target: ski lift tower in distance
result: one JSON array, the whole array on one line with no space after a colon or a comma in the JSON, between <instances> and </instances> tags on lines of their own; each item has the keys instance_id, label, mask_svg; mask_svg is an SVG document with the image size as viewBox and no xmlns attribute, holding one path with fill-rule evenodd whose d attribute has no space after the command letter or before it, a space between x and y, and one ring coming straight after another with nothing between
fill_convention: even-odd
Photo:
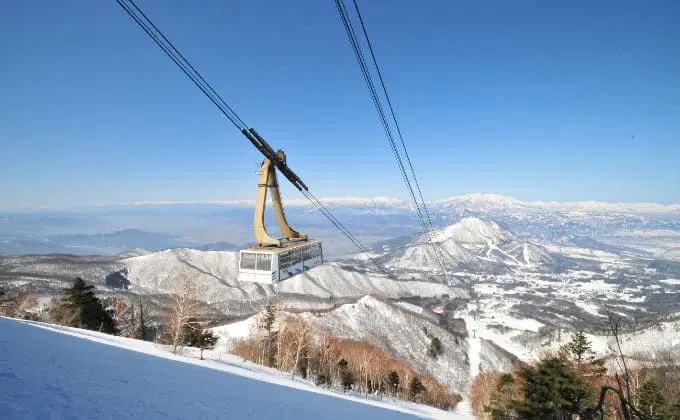
<instances>
[{"instance_id":1,"label":"ski lift tower in distance","mask_svg":"<svg viewBox=\"0 0 680 420\"><path fill-rule=\"evenodd\" d=\"M282 150L274 151L270 146L254 129L242 129L244 135L264 156L258 176L258 191L254 214L254 230L256 246L240 250L238 280L276 285L281 281L323 263L322 245L320 241L309 239L306 234L296 231L288 224L283 207L277 179L277 169L300 191L309 189L304 182L288 167L285 154ZM272 203L280 230L284 237L280 239L272 237L265 228L264 217L268 189L271 191Z\"/></svg>"}]
</instances>

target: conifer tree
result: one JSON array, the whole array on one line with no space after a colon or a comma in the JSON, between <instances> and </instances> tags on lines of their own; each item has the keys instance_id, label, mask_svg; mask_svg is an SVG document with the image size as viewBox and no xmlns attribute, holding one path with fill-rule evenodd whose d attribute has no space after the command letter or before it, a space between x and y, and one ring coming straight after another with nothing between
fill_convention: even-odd
<instances>
[{"instance_id":1,"label":"conifer tree","mask_svg":"<svg viewBox=\"0 0 680 420\"><path fill-rule=\"evenodd\" d=\"M439 338L435 336L432 336L429 348L428 347L427 355L433 358L437 358L437 356L441 354L442 350L441 342Z\"/></svg>"},{"instance_id":2,"label":"conifer tree","mask_svg":"<svg viewBox=\"0 0 680 420\"><path fill-rule=\"evenodd\" d=\"M644 415L646 420L659 420L668 418L665 412L665 400L656 381L652 379L644 383L638 394L638 400L637 407L638 411Z\"/></svg>"},{"instance_id":3,"label":"conifer tree","mask_svg":"<svg viewBox=\"0 0 680 420\"><path fill-rule=\"evenodd\" d=\"M139 339L141 339L141 338L138 334L138 330L136 321L134 304L130 298L130 323L131 329L130 333L131 337Z\"/></svg>"},{"instance_id":4,"label":"conifer tree","mask_svg":"<svg viewBox=\"0 0 680 420\"><path fill-rule=\"evenodd\" d=\"M149 331L146 322L144 314L144 308L141 295L138 300L139 304L139 324L138 337L142 340L149 340Z\"/></svg>"},{"instance_id":5,"label":"conifer tree","mask_svg":"<svg viewBox=\"0 0 680 420\"><path fill-rule=\"evenodd\" d=\"M265 313L262 322L263 327L265 331L269 334L273 331L276 318L276 306L270 302L265 308Z\"/></svg>"},{"instance_id":6,"label":"conifer tree","mask_svg":"<svg viewBox=\"0 0 680 420\"><path fill-rule=\"evenodd\" d=\"M16 292L11 292L4 288L0 286L0 315L9 316L18 316L19 314L17 313L20 305L20 298Z\"/></svg>"},{"instance_id":7,"label":"conifer tree","mask_svg":"<svg viewBox=\"0 0 680 420\"><path fill-rule=\"evenodd\" d=\"M591 360L594 353L590 342L585 336L584 331L576 331L572 337L572 341L566 345L567 350L569 351L570 355L574 361L578 363L579 365L585 361Z\"/></svg>"},{"instance_id":8,"label":"conifer tree","mask_svg":"<svg viewBox=\"0 0 680 420\"><path fill-rule=\"evenodd\" d=\"M519 399L519 393L515 384L514 378L511 374L507 373L500 376L495 391L490 398L489 405L484 407L484 411L490 413L492 419L497 420L517 417L514 409L512 405L515 401Z\"/></svg>"},{"instance_id":9,"label":"conifer tree","mask_svg":"<svg viewBox=\"0 0 680 420\"><path fill-rule=\"evenodd\" d=\"M7 296L7 294L4 288L0 286L0 315L7 315L11 312L10 309L13 306L11 301Z\"/></svg>"},{"instance_id":10,"label":"conifer tree","mask_svg":"<svg viewBox=\"0 0 680 420\"><path fill-rule=\"evenodd\" d=\"M348 362L343 358L338 362L338 366L341 380L344 391L350 390L354 382L354 377L348 368Z\"/></svg>"},{"instance_id":11,"label":"conifer tree","mask_svg":"<svg viewBox=\"0 0 680 420\"><path fill-rule=\"evenodd\" d=\"M65 294L60 303L61 312L63 317L62 321L71 326L109 333L110 334L116 334L117 330L113 319L109 313L105 310L100 301L95 295L93 290L94 286L86 283L81 277L75 279L71 287L66 289Z\"/></svg>"},{"instance_id":12,"label":"conifer tree","mask_svg":"<svg viewBox=\"0 0 680 420\"><path fill-rule=\"evenodd\" d=\"M264 316L263 316L261 325L265 333L265 354L267 366L272 367L276 366L277 346L278 334L274 327L276 319L276 306L270 302L266 307Z\"/></svg>"},{"instance_id":13,"label":"conifer tree","mask_svg":"<svg viewBox=\"0 0 680 420\"><path fill-rule=\"evenodd\" d=\"M209 349L213 349L218 339L211 331L207 330L202 330L198 328L192 328L191 332L187 334L187 340L184 344L192 347L196 347L200 349L200 359L203 360L203 350Z\"/></svg>"},{"instance_id":14,"label":"conifer tree","mask_svg":"<svg viewBox=\"0 0 680 420\"><path fill-rule=\"evenodd\" d=\"M512 406L520 419L570 419L581 412L589 405L591 397L590 390L585 383L582 376L567 362L560 358L549 358L538 363L534 366L526 367L520 370L518 374L523 381L522 388L524 399L512 402Z\"/></svg>"},{"instance_id":15,"label":"conifer tree","mask_svg":"<svg viewBox=\"0 0 680 420\"><path fill-rule=\"evenodd\" d=\"M426 388L422 383L417 377L413 377L413 378L410 383L409 388L409 396L411 400L415 400L420 394L426 391Z\"/></svg>"},{"instance_id":16,"label":"conifer tree","mask_svg":"<svg viewBox=\"0 0 680 420\"><path fill-rule=\"evenodd\" d=\"M390 389L394 395L396 395L399 387L400 379L399 374L395 371L391 371L389 375L388 376L388 382Z\"/></svg>"}]
</instances>

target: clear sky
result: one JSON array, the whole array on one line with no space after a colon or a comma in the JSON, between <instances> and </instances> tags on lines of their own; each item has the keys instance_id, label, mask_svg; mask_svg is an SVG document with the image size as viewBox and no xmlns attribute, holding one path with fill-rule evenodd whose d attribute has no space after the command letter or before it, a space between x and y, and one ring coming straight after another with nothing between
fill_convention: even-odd
<instances>
[{"instance_id":1,"label":"clear sky","mask_svg":"<svg viewBox=\"0 0 680 420\"><path fill-rule=\"evenodd\" d=\"M494 192L528 200L583 200L680 202L680 1L467 1L359 0L426 199L430 200L474 192ZM218 200L254 198L259 154L113 1L36 1L4 0L0 6L0 209L74 206L147 200ZM407 196L332 0L230 0L180 1L138 0L138 4L249 124L257 128L274 147L286 149L291 167L308 183L317 196ZM283 194L299 198L289 187Z\"/></svg>"}]
</instances>

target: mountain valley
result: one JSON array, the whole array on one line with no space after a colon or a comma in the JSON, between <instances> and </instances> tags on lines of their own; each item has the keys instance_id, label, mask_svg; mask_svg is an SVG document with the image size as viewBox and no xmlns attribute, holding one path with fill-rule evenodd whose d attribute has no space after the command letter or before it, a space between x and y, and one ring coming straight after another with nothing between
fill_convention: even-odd
<instances>
[{"instance_id":1,"label":"mountain valley","mask_svg":"<svg viewBox=\"0 0 680 420\"><path fill-rule=\"evenodd\" d=\"M409 207L394 201L328 204L363 238L372 237L370 255L344 252L333 236L325 240L324 247L330 250L326 263L273 286L238 282L238 252L175 247L159 250L141 249L132 242L126 252L105 256L79 256L62 254L0 255L0 285L16 293L32 293L43 307L77 276L96 285L99 295L126 299L140 295L151 308L150 316L160 319L163 307L181 282L189 279L200 288L203 308L226 347L235 336L229 323L257 318L269 302L315 327L341 337L366 341L447 385L451 391L463 395L478 371L507 371L519 361L531 361L565 343L573 330L585 330L599 354L606 354L612 349L607 315L613 314L626 320L625 347L638 356L652 358L663 351L680 351L680 260L674 257L680 246L680 210L675 206L586 204L523 203L499 196L475 196L433 204L432 208L436 227L431 236L416 233L407 215ZM291 220L297 220L309 232L319 229L309 207L290 205ZM434 335L441 341L442 353L436 357L427 356L428 344ZM240 238L214 238L215 242L241 243ZM386 221L382 227L371 226L375 217ZM379 270L371 259L386 269Z\"/></svg>"}]
</instances>

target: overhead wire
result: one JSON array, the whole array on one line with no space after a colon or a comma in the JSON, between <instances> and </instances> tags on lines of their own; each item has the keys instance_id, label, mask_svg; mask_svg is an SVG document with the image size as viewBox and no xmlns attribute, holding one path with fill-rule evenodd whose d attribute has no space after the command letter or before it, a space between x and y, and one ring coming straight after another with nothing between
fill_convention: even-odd
<instances>
[{"instance_id":1,"label":"overhead wire","mask_svg":"<svg viewBox=\"0 0 680 420\"><path fill-rule=\"evenodd\" d=\"M424 220L421 213L407 175L405 169L394 140L389 123L387 121L379 96L378 96L369 70L368 70L364 56L355 34L354 30L343 2L335 0L337 6L351 44L368 88L374 105L377 111L385 133L401 174L403 181L407 187L412 200L416 204L414 208L420 221L424 224Z\"/></svg>"},{"instance_id":2,"label":"overhead wire","mask_svg":"<svg viewBox=\"0 0 680 420\"><path fill-rule=\"evenodd\" d=\"M426 216L429 227L433 230L433 226L428 208L424 199L422 193L414 168L407 149L405 143L395 112L382 75L372 44L368 35L367 29L358 6L357 0L353 0L354 7L356 11L367 44L385 97L399 138L409 167L423 208Z\"/></svg>"},{"instance_id":3,"label":"overhead wire","mask_svg":"<svg viewBox=\"0 0 680 420\"><path fill-rule=\"evenodd\" d=\"M362 18L356 0L353 2L366 40L369 47L372 60L375 67L399 137L420 197L420 202L417 198L397 146L380 97L377 92L361 46L358 40L348 12L343 0L335 0L336 6L342 22L363 76L389 144L394 156L403 181L411 198L418 219L422 227L427 242L432 246L437 264L448 282L448 273L444 263L445 259L441 249L435 245L432 236L433 225L418 182L413 165L407 151L400 128L379 67L376 56L369 39L365 23ZM423 215L424 211L426 213L427 221Z\"/></svg>"},{"instance_id":4,"label":"overhead wire","mask_svg":"<svg viewBox=\"0 0 680 420\"><path fill-rule=\"evenodd\" d=\"M321 201L308 191L302 190L301 192L313 205L316 208L324 214L335 227L342 231L345 235L368 259L376 268L384 274L390 275L389 271L375 259L371 255L370 250L357 239Z\"/></svg>"},{"instance_id":5,"label":"overhead wire","mask_svg":"<svg viewBox=\"0 0 680 420\"><path fill-rule=\"evenodd\" d=\"M151 20L136 4L133 0L115 0L127 13L168 56L199 89L208 97L227 118L231 121L234 126L240 130L248 127L236 113L178 50L174 45L157 27Z\"/></svg>"},{"instance_id":6,"label":"overhead wire","mask_svg":"<svg viewBox=\"0 0 680 420\"><path fill-rule=\"evenodd\" d=\"M144 31L157 45L204 94L239 131L248 131L249 127L185 57L140 8L131 0L115 0L121 7ZM304 197L317 209L344 235L362 252L366 254L367 258L384 274L389 274L387 269L370 255L370 251L327 207L308 190L298 188Z\"/></svg>"}]
</instances>

